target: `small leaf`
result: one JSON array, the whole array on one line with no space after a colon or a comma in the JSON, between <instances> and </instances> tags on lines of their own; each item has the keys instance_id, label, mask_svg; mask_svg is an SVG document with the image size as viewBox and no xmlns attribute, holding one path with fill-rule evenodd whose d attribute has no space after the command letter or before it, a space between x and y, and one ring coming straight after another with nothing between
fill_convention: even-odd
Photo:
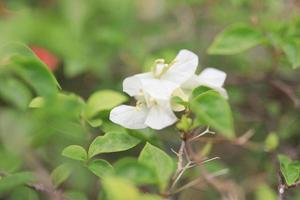
<instances>
[{"instance_id":1,"label":"small leaf","mask_svg":"<svg viewBox=\"0 0 300 200\"><path fill-rule=\"evenodd\" d=\"M33 99L32 99L30 103L29 102L29 107L32 108L38 108L42 107L45 103L45 99L42 97L37 97Z\"/></svg>"},{"instance_id":2,"label":"small leaf","mask_svg":"<svg viewBox=\"0 0 300 200\"><path fill-rule=\"evenodd\" d=\"M285 181L286 181L287 185L291 185L295 183L298 179L300 174L300 166L298 162L292 162L287 156L283 155L279 155L278 158L278 159L280 163L280 168L281 172L284 177Z\"/></svg>"},{"instance_id":3,"label":"small leaf","mask_svg":"<svg viewBox=\"0 0 300 200\"><path fill-rule=\"evenodd\" d=\"M132 136L131 136L125 132L108 132L103 136L99 136L94 139L89 148L88 154L89 158L101 153L107 153L123 151L127 150L136 146L139 142L140 144L140 140Z\"/></svg>"},{"instance_id":4,"label":"small leaf","mask_svg":"<svg viewBox=\"0 0 300 200\"><path fill-rule=\"evenodd\" d=\"M155 181L154 179L153 181L154 173L149 167L144 164L137 161L136 159L132 158L125 158L120 160L114 164L115 172L115 173L118 177L122 177L132 181L134 183L138 185L148 184L152 184L156 182Z\"/></svg>"},{"instance_id":5,"label":"small leaf","mask_svg":"<svg viewBox=\"0 0 300 200\"><path fill-rule=\"evenodd\" d=\"M113 166L112 168L111 164L104 160L100 159L98 159L91 161L88 165L88 169L92 172L99 177L104 177L104 176L109 174L112 173L113 169Z\"/></svg>"},{"instance_id":6,"label":"small leaf","mask_svg":"<svg viewBox=\"0 0 300 200\"><path fill-rule=\"evenodd\" d=\"M284 41L282 45L282 48L287 57L288 60L291 64L294 69L299 67L300 65L300 42L295 41L297 40L290 39L285 41Z\"/></svg>"},{"instance_id":7,"label":"small leaf","mask_svg":"<svg viewBox=\"0 0 300 200\"><path fill-rule=\"evenodd\" d=\"M220 131L220 133L229 138L234 138L235 134L234 133L233 120L231 110L229 105L227 101L215 91L208 91L204 93L191 100L191 110L195 113L198 120L199 120L205 124L219 131Z\"/></svg>"},{"instance_id":8,"label":"small leaf","mask_svg":"<svg viewBox=\"0 0 300 200\"><path fill-rule=\"evenodd\" d=\"M263 37L261 33L253 28L247 25L243 24L236 24L228 27L222 32L218 34L211 45L208 49L208 54L223 55L227 55L239 53L246 50L251 48L254 47L259 44L263 41Z\"/></svg>"},{"instance_id":9,"label":"small leaf","mask_svg":"<svg viewBox=\"0 0 300 200\"><path fill-rule=\"evenodd\" d=\"M143 149L139 156L139 162L143 163L144 164L154 171L155 175L154 177L157 182L158 186L159 184L160 191L164 191L166 188L168 184L170 178L173 172L174 166L174 164L172 160L165 152L149 143L147 143Z\"/></svg>"},{"instance_id":10,"label":"small leaf","mask_svg":"<svg viewBox=\"0 0 300 200\"><path fill-rule=\"evenodd\" d=\"M107 200L122 200L126 199L131 200L140 200L140 195L138 190L130 181L117 177L107 176L103 179L102 183L107 196Z\"/></svg>"},{"instance_id":11,"label":"small leaf","mask_svg":"<svg viewBox=\"0 0 300 200\"><path fill-rule=\"evenodd\" d=\"M15 188L15 187L23 185L34 180L35 179L32 173L26 172L19 172L21 173L17 173L10 175L2 177L2 178L0 181L0 194L7 192Z\"/></svg>"},{"instance_id":12,"label":"small leaf","mask_svg":"<svg viewBox=\"0 0 300 200\"><path fill-rule=\"evenodd\" d=\"M57 187L63 183L63 182L67 180L67 179L70 175L71 173L71 169L69 165L67 164L63 164L54 169L52 173L51 174L51 178L53 183L55 187Z\"/></svg>"},{"instance_id":13,"label":"small leaf","mask_svg":"<svg viewBox=\"0 0 300 200\"><path fill-rule=\"evenodd\" d=\"M87 102L86 112L86 116L89 118L91 118L95 116L98 113L105 110L109 110L118 105L126 101L127 101L127 97L124 95L120 93L114 91L108 90L101 90L103 91L99 91L93 94L89 98Z\"/></svg>"},{"instance_id":14,"label":"small leaf","mask_svg":"<svg viewBox=\"0 0 300 200\"><path fill-rule=\"evenodd\" d=\"M278 137L276 133L270 133L267 137L265 141L265 150L268 151L272 151L276 149L278 147L279 141Z\"/></svg>"},{"instance_id":15,"label":"small leaf","mask_svg":"<svg viewBox=\"0 0 300 200\"><path fill-rule=\"evenodd\" d=\"M87 154L86 150L82 147L78 145L71 145L67 147L63 150L62 155L69 158L76 160L85 161L87 160Z\"/></svg>"}]
</instances>

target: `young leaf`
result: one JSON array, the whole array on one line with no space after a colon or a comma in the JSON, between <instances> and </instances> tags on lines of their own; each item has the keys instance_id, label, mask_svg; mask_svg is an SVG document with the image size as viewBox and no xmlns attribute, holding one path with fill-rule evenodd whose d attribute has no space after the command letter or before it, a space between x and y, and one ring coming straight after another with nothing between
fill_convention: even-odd
<instances>
[{"instance_id":1,"label":"young leaf","mask_svg":"<svg viewBox=\"0 0 300 200\"><path fill-rule=\"evenodd\" d=\"M51 174L51 178L53 183L55 187L58 187L60 185L69 177L71 173L71 169L69 165L67 164L63 164L54 169L52 173Z\"/></svg>"},{"instance_id":2,"label":"young leaf","mask_svg":"<svg viewBox=\"0 0 300 200\"><path fill-rule=\"evenodd\" d=\"M10 175L2 177L0 181L0 194L7 192L13 189L18 186L20 186L27 183L32 181L35 179L32 173L26 172L19 172L21 173L17 173Z\"/></svg>"},{"instance_id":3,"label":"young leaf","mask_svg":"<svg viewBox=\"0 0 300 200\"><path fill-rule=\"evenodd\" d=\"M245 24L236 24L226 28L224 31L218 34L211 45L208 49L208 53L210 54L221 55L227 55L239 53L246 50L251 48L254 47L259 44L263 41L263 37L261 33L253 28Z\"/></svg>"},{"instance_id":4,"label":"young leaf","mask_svg":"<svg viewBox=\"0 0 300 200\"><path fill-rule=\"evenodd\" d=\"M164 191L166 188L170 178L173 172L174 164L172 160L165 152L149 143L147 143L143 149L139 156L139 162L140 162L148 166L149 168L153 170L155 175L154 178L156 179L158 186L159 184L160 191Z\"/></svg>"},{"instance_id":5,"label":"young leaf","mask_svg":"<svg viewBox=\"0 0 300 200\"><path fill-rule=\"evenodd\" d=\"M144 164L137 161L136 159L132 158L125 158L120 160L114 164L115 173L117 176L125 178L132 181L134 183L138 185L152 184L156 181L153 179L154 175L154 173L149 167Z\"/></svg>"},{"instance_id":6,"label":"young leaf","mask_svg":"<svg viewBox=\"0 0 300 200\"><path fill-rule=\"evenodd\" d=\"M82 161L86 161L87 159L87 154L86 150L82 147L78 145L71 145L67 147L63 150L62 155L69 158L76 160Z\"/></svg>"},{"instance_id":7,"label":"young leaf","mask_svg":"<svg viewBox=\"0 0 300 200\"><path fill-rule=\"evenodd\" d=\"M300 174L300 166L298 162L292 162L287 156L283 155L279 155L278 158L278 159L280 163L280 168L281 172L284 177L285 181L286 181L287 185L291 185L295 183L298 179Z\"/></svg>"},{"instance_id":8,"label":"young leaf","mask_svg":"<svg viewBox=\"0 0 300 200\"><path fill-rule=\"evenodd\" d=\"M88 154L89 158L101 153L108 153L113 152L124 151L129 149L135 146L139 143L140 143L140 140L132 136L131 136L125 132L108 132L103 136L99 136L94 139L89 148Z\"/></svg>"},{"instance_id":9,"label":"young leaf","mask_svg":"<svg viewBox=\"0 0 300 200\"><path fill-rule=\"evenodd\" d=\"M129 181L125 179L110 176L106 176L103 180L103 186L105 191L107 195L107 200L122 200L126 199L135 200L140 200L140 195L138 189Z\"/></svg>"},{"instance_id":10,"label":"young leaf","mask_svg":"<svg viewBox=\"0 0 300 200\"><path fill-rule=\"evenodd\" d=\"M265 150L268 151L272 151L276 149L279 143L279 141L278 137L276 133L271 132L267 137L265 141Z\"/></svg>"},{"instance_id":11,"label":"young leaf","mask_svg":"<svg viewBox=\"0 0 300 200\"><path fill-rule=\"evenodd\" d=\"M284 41L282 45L282 48L287 57L288 60L291 64L294 69L299 67L300 65L300 42L295 41L297 40L290 39L285 41Z\"/></svg>"},{"instance_id":12,"label":"young leaf","mask_svg":"<svg viewBox=\"0 0 300 200\"><path fill-rule=\"evenodd\" d=\"M88 164L88 169L96 175L101 178L105 176L106 175L110 174L113 170L113 168L110 163L109 163L106 161L102 159L97 159L95 160L94 160Z\"/></svg>"},{"instance_id":13,"label":"young leaf","mask_svg":"<svg viewBox=\"0 0 300 200\"><path fill-rule=\"evenodd\" d=\"M190 105L192 110L195 114L198 119L199 120L203 122L207 125L219 131L220 131L220 133L229 138L233 138L235 136L234 132L233 121L231 110L229 105L227 101L215 91L208 91L204 93L203 93L192 100Z\"/></svg>"},{"instance_id":14,"label":"young leaf","mask_svg":"<svg viewBox=\"0 0 300 200\"><path fill-rule=\"evenodd\" d=\"M118 105L126 101L127 101L127 97L124 95L120 93L114 91L108 90L101 90L103 91L99 91L93 94L89 98L87 102L86 112L85 112L87 117L90 118L94 117L96 114L104 110L109 110Z\"/></svg>"}]
</instances>

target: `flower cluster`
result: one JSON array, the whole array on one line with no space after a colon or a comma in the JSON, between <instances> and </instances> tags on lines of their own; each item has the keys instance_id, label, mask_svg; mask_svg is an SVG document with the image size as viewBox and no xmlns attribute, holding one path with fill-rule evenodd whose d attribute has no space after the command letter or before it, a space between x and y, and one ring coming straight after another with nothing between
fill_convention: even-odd
<instances>
[{"instance_id":1,"label":"flower cluster","mask_svg":"<svg viewBox=\"0 0 300 200\"><path fill-rule=\"evenodd\" d=\"M184 111L185 107L173 102L172 98L176 96L179 97L185 101L187 101L193 89L199 86L205 86L214 89L227 99L227 94L223 86L226 76L225 72L212 68L206 68L198 75L196 75L196 71L198 64L198 56L192 52L187 50L181 50L172 62L168 64L162 59L156 60L152 72L143 73L128 77L123 82L123 91L136 99L136 106L121 105L113 109L110 114L110 120L115 123L130 129L142 129L148 127L155 129L161 129L173 124L178 120L174 112Z\"/></svg>"}]
</instances>

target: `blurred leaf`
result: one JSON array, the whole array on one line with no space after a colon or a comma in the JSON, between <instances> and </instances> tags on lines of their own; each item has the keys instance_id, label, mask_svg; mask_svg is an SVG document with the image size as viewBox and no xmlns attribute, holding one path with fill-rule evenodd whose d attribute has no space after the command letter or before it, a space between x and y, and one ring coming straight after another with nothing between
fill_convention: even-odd
<instances>
[{"instance_id":1,"label":"blurred leaf","mask_svg":"<svg viewBox=\"0 0 300 200\"><path fill-rule=\"evenodd\" d=\"M233 124L233 119L230 107L227 101L215 91L208 91L204 93L191 100L191 109L196 115L198 120L202 121L203 122L207 125L219 131L220 133L229 138L234 138L235 136Z\"/></svg>"},{"instance_id":2,"label":"blurred leaf","mask_svg":"<svg viewBox=\"0 0 300 200\"><path fill-rule=\"evenodd\" d=\"M78 145L71 145L67 147L63 150L62 155L69 158L76 160L82 161L86 161L87 159L87 154L86 150L82 147Z\"/></svg>"},{"instance_id":3,"label":"blurred leaf","mask_svg":"<svg viewBox=\"0 0 300 200\"><path fill-rule=\"evenodd\" d=\"M24 110L27 108L30 101L32 97L32 95L29 89L23 84L18 80L12 77L11 78L5 77L1 77L0 75L0 97L2 98L9 103L12 104L21 109Z\"/></svg>"},{"instance_id":4,"label":"blurred leaf","mask_svg":"<svg viewBox=\"0 0 300 200\"><path fill-rule=\"evenodd\" d=\"M64 197L65 195L68 199L73 200L88 200L87 196L82 192L76 191L67 191L64 193Z\"/></svg>"},{"instance_id":5,"label":"blurred leaf","mask_svg":"<svg viewBox=\"0 0 300 200\"><path fill-rule=\"evenodd\" d=\"M291 64L294 69L299 67L300 65L300 43L295 40L291 39L287 40L285 40L282 45L282 48L287 57L288 60Z\"/></svg>"},{"instance_id":6,"label":"blurred leaf","mask_svg":"<svg viewBox=\"0 0 300 200\"><path fill-rule=\"evenodd\" d=\"M7 173L11 173L14 172L20 168L22 162L20 157L16 156L13 152L3 151L5 150L0 150L0 171Z\"/></svg>"},{"instance_id":7,"label":"blurred leaf","mask_svg":"<svg viewBox=\"0 0 300 200\"><path fill-rule=\"evenodd\" d=\"M30 103L29 102L29 107L32 108L38 108L44 106L45 102L45 99L42 97L37 97L33 99L32 99Z\"/></svg>"},{"instance_id":8,"label":"blurred leaf","mask_svg":"<svg viewBox=\"0 0 300 200\"><path fill-rule=\"evenodd\" d=\"M147 166L154 171L155 175L153 178L156 179L158 186L159 184L160 191L164 191L166 188L168 184L170 178L173 172L174 166L174 164L172 160L165 152L149 143L147 143L143 149L139 156L139 162L146 165Z\"/></svg>"},{"instance_id":9,"label":"blurred leaf","mask_svg":"<svg viewBox=\"0 0 300 200\"><path fill-rule=\"evenodd\" d=\"M111 164L106 161L102 159L98 159L91 161L88 165L88 169L96 175L101 178L107 175L112 173L113 169L113 166L112 168Z\"/></svg>"},{"instance_id":10,"label":"blurred leaf","mask_svg":"<svg viewBox=\"0 0 300 200\"><path fill-rule=\"evenodd\" d=\"M37 193L33 190L27 187L19 187L15 189L14 190L10 196L9 200L38 200L39 198Z\"/></svg>"},{"instance_id":11,"label":"blurred leaf","mask_svg":"<svg viewBox=\"0 0 300 200\"><path fill-rule=\"evenodd\" d=\"M131 136L125 132L108 132L103 136L99 136L94 139L89 148L88 154L89 158L101 153L109 153L113 152L124 151L134 147L135 146L140 143L140 140L136 138Z\"/></svg>"},{"instance_id":12,"label":"blurred leaf","mask_svg":"<svg viewBox=\"0 0 300 200\"><path fill-rule=\"evenodd\" d=\"M267 185L263 184L262 184L258 186L255 193L256 195L256 200L277 200L277 196L275 192Z\"/></svg>"},{"instance_id":13,"label":"blurred leaf","mask_svg":"<svg viewBox=\"0 0 300 200\"><path fill-rule=\"evenodd\" d=\"M164 199L160 196L156 195L152 195L146 194L147 195L142 195L140 198L140 200L162 200Z\"/></svg>"},{"instance_id":14,"label":"blurred leaf","mask_svg":"<svg viewBox=\"0 0 300 200\"><path fill-rule=\"evenodd\" d=\"M106 176L103 180L102 183L107 195L107 200L124 200L124 198L132 200L140 200L140 195L138 190L132 183L125 179L110 176Z\"/></svg>"},{"instance_id":15,"label":"blurred leaf","mask_svg":"<svg viewBox=\"0 0 300 200\"><path fill-rule=\"evenodd\" d=\"M32 181L35 179L32 173L26 172L20 172L11 175L5 176L1 179L0 180L0 194L7 192L17 187L18 186L20 186Z\"/></svg>"},{"instance_id":16,"label":"blurred leaf","mask_svg":"<svg viewBox=\"0 0 300 200\"><path fill-rule=\"evenodd\" d=\"M71 173L71 169L69 165L67 164L63 164L59 166L52 171L51 176L52 181L55 187L59 187L61 184L67 180Z\"/></svg>"},{"instance_id":17,"label":"blurred leaf","mask_svg":"<svg viewBox=\"0 0 300 200\"><path fill-rule=\"evenodd\" d=\"M278 157L280 164L280 168L281 172L284 177L285 181L286 181L287 185L291 185L295 183L298 179L300 174L300 166L299 162L292 162L287 156L283 155L279 155Z\"/></svg>"},{"instance_id":18,"label":"blurred leaf","mask_svg":"<svg viewBox=\"0 0 300 200\"><path fill-rule=\"evenodd\" d=\"M267 137L265 141L265 147L266 151L272 151L276 149L278 147L279 143L279 139L276 133L271 132Z\"/></svg>"},{"instance_id":19,"label":"blurred leaf","mask_svg":"<svg viewBox=\"0 0 300 200\"><path fill-rule=\"evenodd\" d=\"M135 158L125 158L116 162L114 165L115 172L117 176L122 177L129 180L138 185L152 184L156 181L152 178L155 177L154 173L149 167L142 163L137 161Z\"/></svg>"},{"instance_id":20,"label":"blurred leaf","mask_svg":"<svg viewBox=\"0 0 300 200\"><path fill-rule=\"evenodd\" d=\"M15 73L20 77L34 89L38 95L42 96L46 96L53 95L58 91L58 83L53 75L44 63L39 60L32 52L31 50L24 45L15 43L2 47L0 54L0 58L4 59L5 66L8 67L8 70L12 70Z\"/></svg>"},{"instance_id":21,"label":"blurred leaf","mask_svg":"<svg viewBox=\"0 0 300 200\"><path fill-rule=\"evenodd\" d=\"M201 94L202 94L208 91L212 90L212 89L205 86L200 86L198 87L194 89L193 88L192 94L192 98L194 98L200 95Z\"/></svg>"},{"instance_id":22,"label":"blurred leaf","mask_svg":"<svg viewBox=\"0 0 300 200\"><path fill-rule=\"evenodd\" d=\"M207 52L210 54L227 55L239 53L246 50L251 48L254 47L259 44L263 41L263 37L261 33L253 28L245 24L236 24L228 27L222 32L217 35L210 47L209 47Z\"/></svg>"},{"instance_id":23,"label":"blurred leaf","mask_svg":"<svg viewBox=\"0 0 300 200\"><path fill-rule=\"evenodd\" d=\"M103 90L92 94L89 98L87 102L86 113L87 117L90 118L94 117L95 115L101 111L105 110L109 110L118 105L126 101L127 101L127 97L120 93L114 91L108 90Z\"/></svg>"}]
</instances>

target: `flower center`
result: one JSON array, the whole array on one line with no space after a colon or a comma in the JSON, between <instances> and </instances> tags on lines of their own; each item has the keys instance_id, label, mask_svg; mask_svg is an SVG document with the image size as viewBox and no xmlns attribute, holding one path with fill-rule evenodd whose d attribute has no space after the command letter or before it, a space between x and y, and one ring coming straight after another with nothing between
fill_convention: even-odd
<instances>
[{"instance_id":1,"label":"flower center","mask_svg":"<svg viewBox=\"0 0 300 200\"><path fill-rule=\"evenodd\" d=\"M155 78L161 78L161 76L165 74L176 61L174 60L170 63L169 64L165 63L165 60L163 59L159 59L155 60L155 66L154 66L152 71Z\"/></svg>"}]
</instances>

